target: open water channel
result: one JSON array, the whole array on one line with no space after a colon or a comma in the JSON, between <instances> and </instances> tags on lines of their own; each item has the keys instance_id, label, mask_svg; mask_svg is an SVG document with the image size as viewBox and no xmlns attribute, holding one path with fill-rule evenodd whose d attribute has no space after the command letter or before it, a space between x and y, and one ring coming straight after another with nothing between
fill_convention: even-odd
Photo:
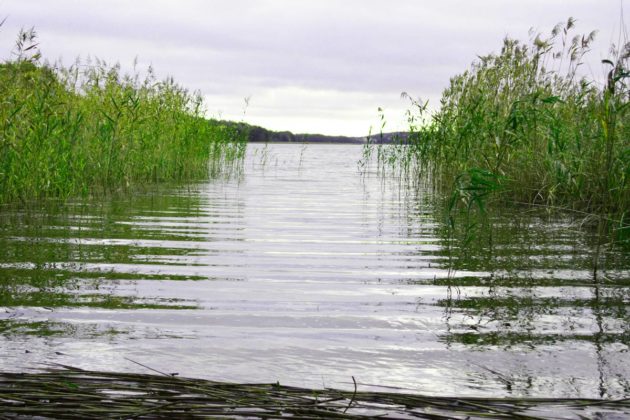
<instances>
[{"instance_id":1,"label":"open water channel","mask_svg":"<svg viewBox=\"0 0 630 420\"><path fill-rule=\"evenodd\" d=\"M596 281L592 276L593 236L571 219L523 210L510 210L495 217L492 241L464 253L449 241L431 191L406 189L398 180L359 170L362 147L357 145L251 144L240 175L198 184L172 187L99 201L74 201L64 207L41 206L27 210L0 209L0 369L11 372L36 369L53 362L91 369L151 373L133 360L164 372L209 379L245 382L277 382L296 386L353 388L353 375L361 389L400 390L443 395L619 398L630 396L630 258L627 251L606 248L606 264Z\"/></svg>"}]
</instances>

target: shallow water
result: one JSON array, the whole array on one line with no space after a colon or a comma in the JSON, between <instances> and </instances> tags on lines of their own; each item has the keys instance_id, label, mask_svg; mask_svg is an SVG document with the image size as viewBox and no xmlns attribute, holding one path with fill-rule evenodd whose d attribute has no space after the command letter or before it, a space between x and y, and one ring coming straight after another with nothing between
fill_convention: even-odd
<instances>
[{"instance_id":1,"label":"shallow water","mask_svg":"<svg viewBox=\"0 0 630 420\"><path fill-rule=\"evenodd\" d=\"M174 187L97 202L73 202L63 209L0 210L0 370L34 370L49 361L92 369L148 372L133 360L161 371L211 379L245 382L276 382L296 386L352 388L353 375L362 389L401 389L429 394L488 396L630 397L630 259L627 252L608 249L605 269L595 281L592 274L593 248L591 235L571 220L523 211L506 211L495 218L492 242L484 239L469 252L450 244L430 191L411 192L392 177L384 179L358 169L360 145L307 145L250 145L241 176L199 184Z\"/></svg>"}]
</instances>

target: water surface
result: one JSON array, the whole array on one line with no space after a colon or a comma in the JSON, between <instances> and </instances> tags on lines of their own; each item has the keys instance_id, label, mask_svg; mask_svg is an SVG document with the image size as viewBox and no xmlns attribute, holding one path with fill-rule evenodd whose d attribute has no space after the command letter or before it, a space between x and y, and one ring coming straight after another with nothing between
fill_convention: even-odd
<instances>
[{"instance_id":1,"label":"water surface","mask_svg":"<svg viewBox=\"0 0 630 420\"><path fill-rule=\"evenodd\" d=\"M165 372L210 379L246 382L271 382L310 387L352 387L353 375L363 389L390 387L430 394L485 396L627 397L630 393L630 262L627 251L607 249L607 264L597 279L592 278L593 236L568 218L508 209L494 219L494 235L471 253L450 242L431 191L409 191L393 177L380 178L370 171L359 173L360 145L250 145L241 175L194 185L172 187L99 201L76 201L61 209L48 206L26 210L0 209L0 370L32 370L50 361L92 369L148 372L130 359Z\"/></svg>"}]
</instances>

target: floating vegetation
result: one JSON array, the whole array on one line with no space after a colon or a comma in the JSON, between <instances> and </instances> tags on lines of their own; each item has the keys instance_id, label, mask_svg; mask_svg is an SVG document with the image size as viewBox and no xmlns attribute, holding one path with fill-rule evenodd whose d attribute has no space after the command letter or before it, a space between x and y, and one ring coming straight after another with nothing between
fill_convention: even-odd
<instances>
[{"instance_id":1,"label":"floating vegetation","mask_svg":"<svg viewBox=\"0 0 630 420\"><path fill-rule=\"evenodd\" d=\"M119 65L110 65L100 60L70 66L42 63L34 30L19 33L14 59L0 64L0 191L0 203L28 202L44 198L59 198L64 200L71 196L91 196L127 190L151 183L203 179L230 169L243 157L247 134L218 121L206 119L201 94L187 91L170 77L159 82L150 68L144 77L140 73L123 74Z\"/></svg>"},{"instance_id":2,"label":"floating vegetation","mask_svg":"<svg viewBox=\"0 0 630 420\"><path fill-rule=\"evenodd\" d=\"M318 390L271 384L238 384L176 377L172 374L153 375L126 373L96 372L66 366L41 373L0 373L0 410L4 418L35 416L39 418L217 418L276 418L290 416L302 418L418 418L431 419L516 418L528 419L557 418L560 412L564 418L583 418L614 413L630 415L630 399L615 400L567 399L510 399L438 397L392 392L377 392L359 391L356 382L354 391L345 391L327 388Z\"/></svg>"}]
</instances>

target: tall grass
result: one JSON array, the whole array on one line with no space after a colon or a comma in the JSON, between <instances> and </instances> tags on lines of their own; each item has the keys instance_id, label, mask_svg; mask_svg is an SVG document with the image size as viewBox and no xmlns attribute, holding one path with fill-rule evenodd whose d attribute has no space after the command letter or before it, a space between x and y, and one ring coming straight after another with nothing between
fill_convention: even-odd
<instances>
[{"instance_id":1,"label":"tall grass","mask_svg":"<svg viewBox=\"0 0 630 420\"><path fill-rule=\"evenodd\" d=\"M20 32L13 59L0 64L0 202L26 201L48 197L66 198L76 194L89 195L131 188L147 183L203 178L215 173L243 156L245 135L234 128L205 118L202 99L198 93L189 92L169 78L157 81L151 69L144 75L122 73L119 65L109 65L103 61L67 66L42 64L38 50L35 31Z\"/></svg>"},{"instance_id":2,"label":"tall grass","mask_svg":"<svg viewBox=\"0 0 630 420\"><path fill-rule=\"evenodd\" d=\"M499 53L480 57L469 70L452 78L441 99L439 110L429 115L424 102L415 100L409 112L410 131L403 150L399 147L390 148L381 160L398 167L413 168L405 172L410 177L426 177L428 172L436 186L448 192L450 208L484 209L491 202L524 203L579 212L596 220L603 220L618 233L627 231L630 220L630 129L628 71L630 45L625 38L610 50L610 58L602 63L608 73L605 84L579 75L596 33L585 35L572 35L575 21L570 19L565 23L557 25L548 37L536 36L528 43L506 38Z\"/></svg>"}]
</instances>

